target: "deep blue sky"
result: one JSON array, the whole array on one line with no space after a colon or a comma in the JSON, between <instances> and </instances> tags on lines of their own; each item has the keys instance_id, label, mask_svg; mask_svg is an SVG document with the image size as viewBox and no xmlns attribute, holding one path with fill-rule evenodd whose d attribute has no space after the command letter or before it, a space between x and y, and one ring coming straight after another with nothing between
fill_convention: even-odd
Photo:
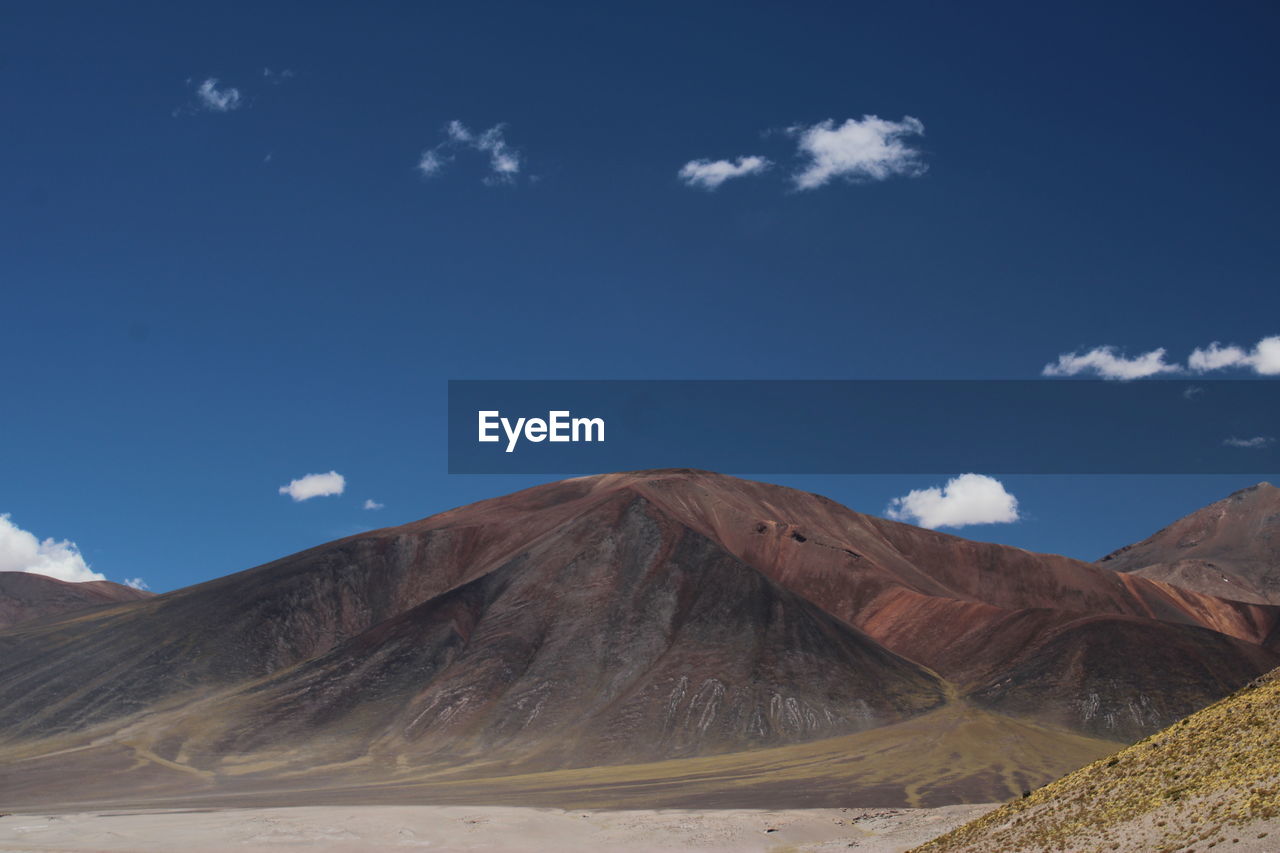
<instances>
[{"instance_id":1,"label":"deep blue sky","mask_svg":"<svg viewBox=\"0 0 1280 853\"><path fill-rule=\"evenodd\" d=\"M1165 346L1175 360L1214 340L1249 345L1278 331L1278 11L1274 4L722 4L126 3L5 2L0 7L0 382L0 512L34 534L75 540L94 567L113 579L139 575L161 591L236 570L360 529L405 521L547 478L447 477L442 409L447 378L1032 378L1062 351L1112 344L1134 353ZM1025 513L1019 524L964 529L961 534L1093 558L1260 477L1248 478L1007 478ZM783 128L870 115L921 120L924 175L796 192L787 185L796 147ZM514 185L486 186L484 156L467 151L431 180L414 167L454 118L477 131L501 123L524 168ZM941 483L942 477L774 477L874 513L906 489ZM766 154L777 168L706 193L676 179L686 161ZM293 477L333 468L348 478L347 494L294 504L276 491ZM242 93L239 110L200 110L195 87L209 77ZM293 72L274 84L262 69Z\"/></svg>"}]
</instances>

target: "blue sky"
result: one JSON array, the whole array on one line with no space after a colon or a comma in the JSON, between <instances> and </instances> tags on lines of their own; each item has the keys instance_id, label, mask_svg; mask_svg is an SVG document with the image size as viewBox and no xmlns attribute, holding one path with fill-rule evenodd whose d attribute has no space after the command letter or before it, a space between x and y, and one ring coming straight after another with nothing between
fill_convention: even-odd
<instances>
[{"instance_id":1,"label":"blue sky","mask_svg":"<svg viewBox=\"0 0 1280 853\"><path fill-rule=\"evenodd\" d=\"M164 590L248 567L340 535L411 519L548 478L446 476L443 399L448 378L1033 378L1062 354L1113 345L1126 358L1164 348L1173 364L1215 341L1250 348L1278 332L1276 41L1280 16L1273 4L615 4L6 3L0 28L0 257L3 286L0 512L35 536L74 541L97 572ZM963 528L963 534L1089 558L1147 534L1183 513L1265 476L1252 478L1004 478L1020 505L1019 523ZM852 183L839 175L806 190L805 131L869 116L922 127L900 137L913 165ZM771 477L877 513L893 498L963 471L932 477ZM680 179L686 163L767 159L771 167L707 189ZM277 491L296 477L333 470L345 476L345 493L296 503ZM417 167L429 150L444 164L429 176ZM493 171L498 154L517 158L516 171ZM452 120L470 132L449 142Z\"/></svg>"}]
</instances>

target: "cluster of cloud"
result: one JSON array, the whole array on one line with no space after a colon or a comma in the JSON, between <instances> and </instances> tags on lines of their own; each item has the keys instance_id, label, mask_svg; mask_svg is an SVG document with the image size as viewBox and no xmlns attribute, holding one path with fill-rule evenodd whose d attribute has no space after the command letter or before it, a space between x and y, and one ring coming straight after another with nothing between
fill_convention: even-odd
<instances>
[{"instance_id":1,"label":"cluster of cloud","mask_svg":"<svg viewBox=\"0 0 1280 853\"><path fill-rule=\"evenodd\" d=\"M522 166L521 155L507 143L504 136L506 126L501 123L479 133L474 132L458 120L452 120L444 128L445 139L434 147L424 150L420 156L416 169L427 178L437 176L455 157L454 152L460 150L472 150L487 155L489 173L482 181L488 185L509 184L514 182Z\"/></svg>"},{"instance_id":2,"label":"cluster of cloud","mask_svg":"<svg viewBox=\"0 0 1280 853\"><path fill-rule=\"evenodd\" d=\"M1046 376L1072 376L1091 373L1106 379L1128 380L1146 378L1163 374L1204 373L1229 369L1247 369L1261 375L1280 375L1280 335L1261 339L1251 350L1235 345L1224 346L1216 341L1203 348L1196 348L1188 357L1186 365L1165 361L1167 350L1160 348L1131 357L1124 356L1115 346L1101 346L1087 351L1061 354L1056 361L1045 365L1041 373Z\"/></svg>"},{"instance_id":3,"label":"cluster of cloud","mask_svg":"<svg viewBox=\"0 0 1280 853\"><path fill-rule=\"evenodd\" d=\"M332 470L327 473L308 474L300 478L295 479L286 485L279 487L278 494L287 495L295 502L305 501L317 497L340 495L345 491L346 483L344 476Z\"/></svg>"},{"instance_id":4,"label":"cluster of cloud","mask_svg":"<svg viewBox=\"0 0 1280 853\"><path fill-rule=\"evenodd\" d=\"M907 137L924 135L924 125L920 120L907 115L900 121L889 121L874 115L865 115L860 119L848 119L838 125L831 118L812 125L798 125L787 128L786 134L794 139L801 162L790 179L797 190L817 189L839 178L852 183L884 180L896 175L914 177L923 174L927 168L919 151L903 140ZM746 155L731 161L699 159L688 162L678 171L678 176L687 186L713 191L730 179L760 174L768 170L772 163L768 158L758 155Z\"/></svg>"},{"instance_id":5,"label":"cluster of cloud","mask_svg":"<svg viewBox=\"0 0 1280 853\"><path fill-rule=\"evenodd\" d=\"M909 115L896 122L866 114L860 119L847 119L838 125L832 118L812 124L787 127L783 133L794 140L798 162L789 179L797 190L817 189L839 179L852 183L881 181L896 175L916 177L927 170L920 151L908 143L906 138L925 134L923 122ZM487 173L481 181L489 186L514 184L524 165L521 154L505 140L506 125L500 123L477 133L455 118L443 126L444 139L420 153L415 169L425 178L437 177L456 159L458 151L474 151L487 157ZM763 155L746 155L731 159L695 159L684 164L676 174L688 186L710 191L717 189L727 181L768 172L775 164ZM239 88L221 84L217 77L208 77L195 84L196 105L176 110L175 114L203 111L228 114L248 103ZM276 86L295 76L293 70L263 68L263 79ZM273 156L267 153L263 162L270 162Z\"/></svg>"},{"instance_id":6,"label":"cluster of cloud","mask_svg":"<svg viewBox=\"0 0 1280 853\"><path fill-rule=\"evenodd\" d=\"M149 587L145 581L140 577L133 578L128 578L123 581L124 585L134 589L144 591L149 590Z\"/></svg>"},{"instance_id":7,"label":"cluster of cloud","mask_svg":"<svg viewBox=\"0 0 1280 853\"><path fill-rule=\"evenodd\" d=\"M925 528L956 527L978 524L1011 523L1019 520L1018 503L1016 497L1008 492L999 480L985 475L966 473L951 479L941 487L913 490L904 496L893 499L885 510L889 518L914 523Z\"/></svg>"},{"instance_id":8,"label":"cluster of cloud","mask_svg":"<svg viewBox=\"0 0 1280 853\"><path fill-rule=\"evenodd\" d=\"M364 510L374 511L383 509L385 505L372 499L366 499L363 505Z\"/></svg>"},{"instance_id":9,"label":"cluster of cloud","mask_svg":"<svg viewBox=\"0 0 1280 853\"><path fill-rule=\"evenodd\" d=\"M91 569L75 543L67 540L58 541L51 538L40 540L36 536L13 523L8 514L0 514L0 571L30 572L69 582L99 581L106 580L105 576Z\"/></svg>"}]
</instances>

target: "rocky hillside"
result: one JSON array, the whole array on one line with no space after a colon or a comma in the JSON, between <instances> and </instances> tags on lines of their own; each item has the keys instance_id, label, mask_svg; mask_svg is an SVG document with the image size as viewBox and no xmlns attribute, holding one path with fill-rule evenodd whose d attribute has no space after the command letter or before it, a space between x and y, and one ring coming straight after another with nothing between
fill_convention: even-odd
<instances>
[{"instance_id":1,"label":"rocky hillside","mask_svg":"<svg viewBox=\"0 0 1280 853\"><path fill-rule=\"evenodd\" d=\"M1274 851L1280 848L1280 672L1273 672L1221 701L1136 744L1073 773L917 849L921 853L1005 853L1058 850L1087 851Z\"/></svg>"}]
</instances>

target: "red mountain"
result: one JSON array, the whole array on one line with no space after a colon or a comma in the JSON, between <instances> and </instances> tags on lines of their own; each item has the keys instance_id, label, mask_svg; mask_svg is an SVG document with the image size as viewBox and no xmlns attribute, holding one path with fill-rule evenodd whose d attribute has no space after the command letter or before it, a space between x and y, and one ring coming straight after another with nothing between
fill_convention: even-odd
<instances>
[{"instance_id":1,"label":"red mountain","mask_svg":"<svg viewBox=\"0 0 1280 853\"><path fill-rule=\"evenodd\" d=\"M1265 482L1240 491L1184 517L1139 543L1125 547L1103 558L1099 563L1106 568L1168 583L1213 595L1248 602L1280 604L1280 489Z\"/></svg>"}]
</instances>

